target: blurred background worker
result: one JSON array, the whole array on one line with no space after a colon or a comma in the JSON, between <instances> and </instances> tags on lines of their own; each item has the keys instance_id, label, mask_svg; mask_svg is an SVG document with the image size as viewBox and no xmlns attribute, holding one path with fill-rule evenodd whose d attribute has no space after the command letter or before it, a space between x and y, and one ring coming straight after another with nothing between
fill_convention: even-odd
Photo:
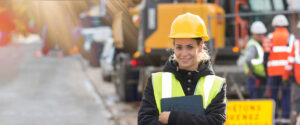
<instances>
[{"instance_id":1,"label":"blurred background worker","mask_svg":"<svg viewBox=\"0 0 300 125\"><path fill-rule=\"evenodd\" d=\"M248 77L247 80L247 86L250 93L251 98L262 98L263 96L264 91L266 83L266 74L265 69L263 64L264 56L264 52L261 43L265 33L267 32L267 30L264 24L260 21L256 21L251 25L251 29L252 37L248 42L245 49L246 58L245 65L245 71Z\"/></svg>"},{"instance_id":2,"label":"blurred background worker","mask_svg":"<svg viewBox=\"0 0 300 125\"><path fill-rule=\"evenodd\" d=\"M283 75L284 82L288 82L288 80L291 80L293 83L294 81L298 84L293 84L293 95L295 103L295 110L297 114L296 116L297 124L295 125L300 125L300 96L298 92L300 91L300 46L299 39L300 41L300 36L297 36L297 39L293 45L288 57L288 64L285 68L286 71L285 72L284 77ZM300 20L297 25L298 30L300 30Z\"/></svg>"},{"instance_id":3,"label":"blurred background worker","mask_svg":"<svg viewBox=\"0 0 300 125\"><path fill-rule=\"evenodd\" d=\"M271 39L273 46L271 51L269 57L267 65L268 79L268 83L270 88L271 94L271 98L278 104L277 100L279 88L281 88L282 91L281 110L282 108L281 119L278 118L278 105L276 105L276 113L275 115L276 119L275 123L289 124L290 122L290 118L289 120L290 114L291 95L291 91L290 86L292 85L288 82L285 84L283 84L282 79L285 69L286 64L287 66L287 62L289 47L293 42L295 38L292 34L290 34L287 28L289 24L287 18L283 15L277 15L273 18L272 22L272 26L275 27L275 31L271 33Z\"/></svg>"}]
</instances>

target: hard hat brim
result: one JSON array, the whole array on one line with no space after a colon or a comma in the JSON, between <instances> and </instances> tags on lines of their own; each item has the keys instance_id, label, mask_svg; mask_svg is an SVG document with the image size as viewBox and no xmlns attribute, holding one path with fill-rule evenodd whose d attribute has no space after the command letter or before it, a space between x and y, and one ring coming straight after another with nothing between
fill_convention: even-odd
<instances>
[{"instance_id":1,"label":"hard hat brim","mask_svg":"<svg viewBox=\"0 0 300 125\"><path fill-rule=\"evenodd\" d=\"M175 39L173 38L202 38L204 42L205 41L209 41L207 40L211 39L207 36L202 36L191 34L182 33L178 33L175 35L171 35L167 37Z\"/></svg>"}]
</instances>

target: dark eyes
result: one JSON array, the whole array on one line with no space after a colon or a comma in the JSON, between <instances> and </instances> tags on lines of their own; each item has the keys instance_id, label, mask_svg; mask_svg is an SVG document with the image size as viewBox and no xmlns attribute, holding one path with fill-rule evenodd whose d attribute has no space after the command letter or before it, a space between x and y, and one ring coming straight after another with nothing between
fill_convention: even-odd
<instances>
[{"instance_id":1,"label":"dark eyes","mask_svg":"<svg viewBox=\"0 0 300 125\"><path fill-rule=\"evenodd\" d=\"M187 49L190 49L188 50L195 48L193 46L189 45L188 44Z\"/></svg>"},{"instance_id":2,"label":"dark eyes","mask_svg":"<svg viewBox=\"0 0 300 125\"><path fill-rule=\"evenodd\" d=\"M183 48L181 46L177 46L176 48L177 50L181 50Z\"/></svg>"},{"instance_id":3,"label":"dark eyes","mask_svg":"<svg viewBox=\"0 0 300 125\"><path fill-rule=\"evenodd\" d=\"M187 48L189 50L193 49L194 47L190 45L187 45L186 49ZM182 50L184 48L181 46L177 46L176 49L178 50Z\"/></svg>"}]
</instances>

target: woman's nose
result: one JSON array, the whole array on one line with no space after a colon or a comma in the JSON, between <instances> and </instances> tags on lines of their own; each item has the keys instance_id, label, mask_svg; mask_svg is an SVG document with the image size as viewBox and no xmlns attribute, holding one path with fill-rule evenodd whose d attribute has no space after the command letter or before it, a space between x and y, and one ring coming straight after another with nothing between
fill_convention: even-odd
<instances>
[{"instance_id":1,"label":"woman's nose","mask_svg":"<svg viewBox=\"0 0 300 125\"><path fill-rule=\"evenodd\" d=\"M183 49L181 52L181 55L184 56L188 55L188 50L187 49Z\"/></svg>"}]
</instances>

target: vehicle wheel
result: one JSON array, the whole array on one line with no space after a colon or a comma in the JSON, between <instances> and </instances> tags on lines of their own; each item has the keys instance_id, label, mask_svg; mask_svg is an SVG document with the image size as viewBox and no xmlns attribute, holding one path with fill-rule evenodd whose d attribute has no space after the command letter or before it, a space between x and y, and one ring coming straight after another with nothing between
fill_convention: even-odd
<instances>
[{"instance_id":1,"label":"vehicle wheel","mask_svg":"<svg viewBox=\"0 0 300 125\"><path fill-rule=\"evenodd\" d=\"M117 94L119 97L121 101L126 101L126 93L127 95L126 90L127 85L126 82L126 69L125 62L128 57L126 54L121 53L117 55L116 60L116 73L114 82Z\"/></svg>"}]
</instances>

